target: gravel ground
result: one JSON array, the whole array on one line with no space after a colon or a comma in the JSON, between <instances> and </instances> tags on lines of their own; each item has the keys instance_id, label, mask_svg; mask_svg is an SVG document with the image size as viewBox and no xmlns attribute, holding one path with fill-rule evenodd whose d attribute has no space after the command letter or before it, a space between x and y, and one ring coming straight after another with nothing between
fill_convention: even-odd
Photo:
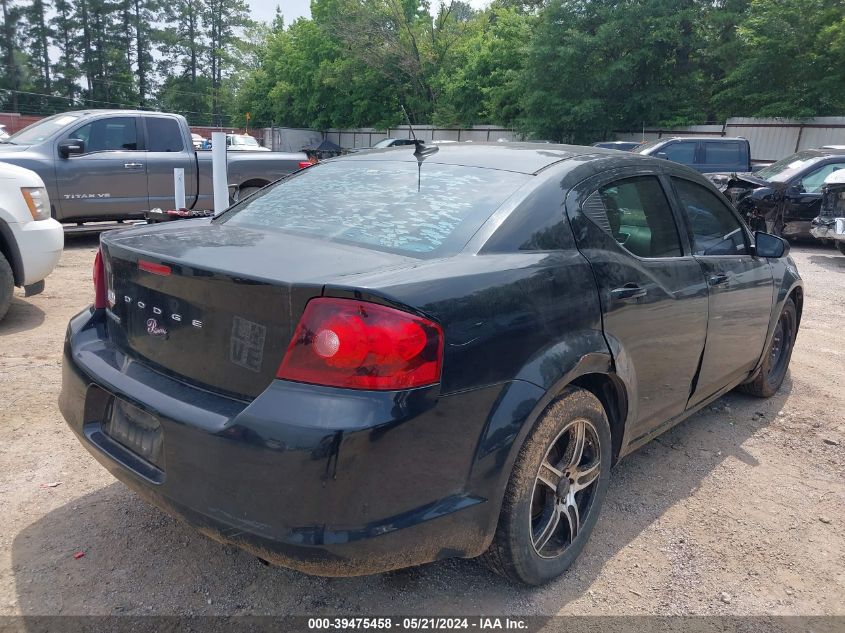
<instances>
[{"instance_id":1,"label":"gravel ground","mask_svg":"<svg viewBox=\"0 0 845 633\"><path fill-rule=\"evenodd\" d=\"M598 525L579 561L562 578L538 590L515 586L489 572L475 561L453 560L367 578L323 579L262 565L252 556L209 540L143 502L115 480L86 453L66 427L57 408L62 340L68 318L89 303L95 238L72 238L43 295L27 299L18 294L0 330L0 614L342 614L705 614L845 615L845 394L841 318L845 302L845 258L834 250L810 244L792 248L807 285L804 317L789 374L779 394L768 402L732 393L625 459L614 471L608 498Z\"/></svg>"}]
</instances>

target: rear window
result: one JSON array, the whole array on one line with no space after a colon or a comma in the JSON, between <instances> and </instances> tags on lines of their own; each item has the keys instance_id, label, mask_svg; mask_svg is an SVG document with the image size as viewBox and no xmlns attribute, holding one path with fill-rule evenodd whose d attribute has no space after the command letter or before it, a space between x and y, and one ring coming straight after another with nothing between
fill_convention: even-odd
<instances>
[{"instance_id":1,"label":"rear window","mask_svg":"<svg viewBox=\"0 0 845 633\"><path fill-rule=\"evenodd\" d=\"M180 127L178 122L174 119L159 117L145 117L147 130L147 151L154 152L181 152L184 150Z\"/></svg>"},{"instance_id":2,"label":"rear window","mask_svg":"<svg viewBox=\"0 0 845 633\"><path fill-rule=\"evenodd\" d=\"M271 187L235 206L216 221L294 232L419 257L442 256L457 253L495 210L532 176L497 170L425 162L418 168L417 162L376 161L351 161L331 162L312 167Z\"/></svg>"},{"instance_id":3,"label":"rear window","mask_svg":"<svg viewBox=\"0 0 845 633\"><path fill-rule=\"evenodd\" d=\"M726 164L735 165L742 162L741 146L739 142L704 142L705 154L705 164Z\"/></svg>"}]
</instances>

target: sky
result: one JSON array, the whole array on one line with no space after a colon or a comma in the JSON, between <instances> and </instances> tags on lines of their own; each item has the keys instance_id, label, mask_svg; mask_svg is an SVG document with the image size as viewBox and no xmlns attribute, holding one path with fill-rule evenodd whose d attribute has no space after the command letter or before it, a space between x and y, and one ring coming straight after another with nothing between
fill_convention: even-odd
<instances>
[{"instance_id":1,"label":"sky","mask_svg":"<svg viewBox=\"0 0 845 633\"><path fill-rule=\"evenodd\" d=\"M276 6L280 6L286 25L292 23L297 17L310 17L310 0L248 0L254 20L269 22L274 18ZM469 0L469 3L476 8L482 8L488 4L488 0ZM436 0L433 0L432 5L436 4Z\"/></svg>"}]
</instances>

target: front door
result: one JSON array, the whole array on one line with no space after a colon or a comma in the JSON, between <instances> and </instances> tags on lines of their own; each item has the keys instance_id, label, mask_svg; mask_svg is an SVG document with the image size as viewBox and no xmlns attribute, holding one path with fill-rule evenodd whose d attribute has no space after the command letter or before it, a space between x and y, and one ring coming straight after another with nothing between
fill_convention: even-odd
<instances>
[{"instance_id":1,"label":"front door","mask_svg":"<svg viewBox=\"0 0 845 633\"><path fill-rule=\"evenodd\" d=\"M706 344L697 385L689 404L693 406L727 386L736 383L753 369L761 357L767 333L773 302L774 287L771 268L767 260L751 254L750 237L737 213L708 188L679 176L673 176L672 181L683 214L694 256L699 263L709 286L709 314Z\"/></svg>"},{"instance_id":2,"label":"front door","mask_svg":"<svg viewBox=\"0 0 845 633\"><path fill-rule=\"evenodd\" d=\"M147 181L145 153L139 140L138 119L134 116L105 116L89 122L71 131L65 138L81 139L84 143L84 153L66 158L58 157L56 165L57 186L62 220L76 219L80 220L115 219L131 216L141 216L147 207Z\"/></svg>"},{"instance_id":3,"label":"front door","mask_svg":"<svg viewBox=\"0 0 845 633\"><path fill-rule=\"evenodd\" d=\"M707 323L707 289L700 264L685 251L662 181L649 170L629 172L585 186L579 211L571 216L579 249L592 265L602 305L604 332L619 364L636 377L630 404L636 422L631 432L634 442L684 411L705 343Z\"/></svg>"},{"instance_id":4,"label":"front door","mask_svg":"<svg viewBox=\"0 0 845 633\"><path fill-rule=\"evenodd\" d=\"M825 179L832 173L845 167L845 159L838 162L833 162L816 168L803 175L791 184L786 194L784 217L783 222L810 222L819 215L821 207L822 189ZM799 225L791 231L784 229L784 236L808 231L807 227Z\"/></svg>"}]
</instances>

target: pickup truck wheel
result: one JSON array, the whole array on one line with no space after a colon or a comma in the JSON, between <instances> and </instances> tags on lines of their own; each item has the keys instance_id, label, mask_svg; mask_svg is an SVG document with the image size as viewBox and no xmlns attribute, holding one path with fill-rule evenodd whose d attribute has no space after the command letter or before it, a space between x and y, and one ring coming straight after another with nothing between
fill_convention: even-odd
<instances>
[{"instance_id":1,"label":"pickup truck wheel","mask_svg":"<svg viewBox=\"0 0 845 633\"><path fill-rule=\"evenodd\" d=\"M845 255L845 242L841 241L837 241L836 244L837 249L839 250L841 254Z\"/></svg>"},{"instance_id":2,"label":"pickup truck wheel","mask_svg":"<svg viewBox=\"0 0 845 633\"><path fill-rule=\"evenodd\" d=\"M739 386L739 390L754 396L768 398L774 395L780 387L785 377L791 357L797 332L797 314L795 305L792 299L787 299L782 312L775 327L771 342L766 350L761 369L753 381Z\"/></svg>"},{"instance_id":3,"label":"pickup truck wheel","mask_svg":"<svg viewBox=\"0 0 845 633\"><path fill-rule=\"evenodd\" d=\"M2 253L0 253L0 321L4 318L10 305L13 294L14 284L14 276L10 265Z\"/></svg>"},{"instance_id":4,"label":"pickup truck wheel","mask_svg":"<svg viewBox=\"0 0 845 633\"><path fill-rule=\"evenodd\" d=\"M553 403L533 429L519 453L508 483L495 536L489 548L482 556L482 561L493 571L514 581L535 585L543 584L563 573L579 555L594 528L608 487L611 463L611 432L603 406L595 396L586 390L570 387Z\"/></svg>"},{"instance_id":5,"label":"pickup truck wheel","mask_svg":"<svg viewBox=\"0 0 845 633\"><path fill-rule=\"evenodd\" d=\"M253 186L238 188L235 192L233 197L235 202L236 202L245 198L260 190L263 187Z\"/></svg>"}]
</instances>

